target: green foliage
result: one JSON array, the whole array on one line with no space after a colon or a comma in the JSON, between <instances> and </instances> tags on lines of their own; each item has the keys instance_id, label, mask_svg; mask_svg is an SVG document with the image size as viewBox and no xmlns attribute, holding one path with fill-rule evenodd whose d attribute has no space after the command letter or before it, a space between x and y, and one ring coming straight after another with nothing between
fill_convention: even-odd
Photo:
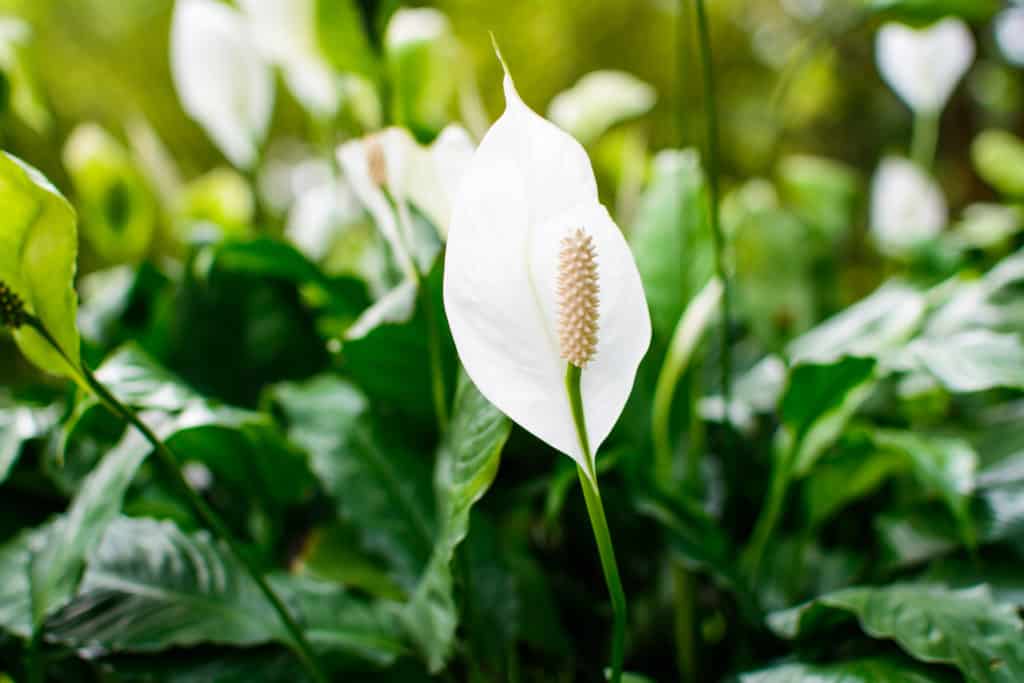
<instances>
[{"instance_id":1,"label":"green foliage","mask_svg":"<svg viewBox=\"0 0 1024 683\"><path fill-rule=\"evenodd\" d=\"M0 334L0 683L305 683L299 641L245 566L250 563L280 597L329 679L388 683L604 680L614 614L574 466L489 404L460 365L444 309L445 236L469 151L440 144L479 139L502 109L500 69L487 30L500 42L526 102L581 138L597 169L599 195L621 228L642 275L654 336L623 415L597 455L597 475L628 603L624 683L676 680L690 667L696 680L748 683L935 683L1024 681L1021 556L1024 551L1024 196L1021 73L996 43L995 0L707 1L720 113L724 283L716 277L701 115L705 110L689 3L608 1L499 3L307 0L289 17L315 20L316 32L281 30L301 42L267 50L284 82L341 94L336 115L309 115L297 97L281 91L268 139L251 174L229 169L180 108L168 79L166 30L174 3L1 1L0 43L0 209L0 312L23 325ZM876 251L871 235L877 189L868 181L882 158L910 148L912 120L871 63L879 27L892 20L923 26L951 16L968 20L978 57L943 112L932 176L948 204L942 230L898 261ZM414 157L373 156L379 128L399 125L424 143L458 120L468 128ZM170 451L155 451L109 399L135 412ZM355 140L366 157L342 169L336 146ZM178 471L225 528L196 508L177 478ZM722 339L730 344L734 373L723 381ZM617 283L601 283L601 305L616 302ZM395 257L402 248L414 253L415 273Z\"/></svg>"}]
</instances>

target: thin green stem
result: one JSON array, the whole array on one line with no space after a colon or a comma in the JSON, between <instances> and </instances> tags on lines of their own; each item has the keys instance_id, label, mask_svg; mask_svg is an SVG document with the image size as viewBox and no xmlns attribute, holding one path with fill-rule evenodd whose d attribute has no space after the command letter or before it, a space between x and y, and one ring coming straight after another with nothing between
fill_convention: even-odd
<instances>
[{"instance_id":1,"label":"thin green stem","mask_svg":"<svg viewBox=\"0 0 1024 683\"><path fill-rule=\"evenodd\" d=\"M327 683L328 679L320 669L314 652L302 630L280 598L266 580L260 569L234 538L227 526L218 515L194 490L183 475L178 459L164 442L129 408L122 403L83 364L78 367L87 385L110 411L136 429L150 444L172 478L199 516L229 548L232 553L242 564L278 615L293 641L294 651L309 674L318 683ZM69 359L53 337L37 318L30 316L27 322L70 363Z\"/></svg>"},{"instance_id":2,"label":"thin green stem","mask_svg":"<svg viewBox=\"0 0 1024 683\"><path fill-rule=\"evenodd\" d=\"M27 658L27 669L28 683L44 683L45 679L45 665L41 650L41 644L43 632L43 624L34 624L33 631L28 645Z\"/></svg>"},{"instance_id":3,"label":"thin green stem","mask_svg":"<svg viewBox=\"0 0 1024 683\"><path fill-rule=\"evenodd\" d=\"M731 296L726 271L726 243L719 215L720 194L719 147L716 92L709 24L704 0L695 0L698 28L699 47L702 63L706 126L706 166L708 189L709 215L715 251L715 270L724 287L721 304L723 332L721 340L721 373L722 393L726 406L730 405L731 393L732 363L730 329ZM726 424L729 420L727 409Z\"/></svg>"},{"instance_id":4,"label":"thin green stem","mask_svg":"<svg viewBox=\"0 0 1024 683\"><path fill-rule=\"evenodd\" d=\"M783 511L789 482L788 470L776 464L773 470L772 479L767 499L760 513L746 551L745 558L751 584L755 584L758 578L763 557L768 542L774 532Z\"/></svg>"},{"instance_id":5,"label":"thin green stem","mask_svg":"<svg viewBox=\"0 0 1024 683\"><path fill-rule=\"evenodd\" d=\"M622 675L627 616L627 605L625 593L622 586L613 545L596 479L586 428L580 385L582 370L574 365L567 364L566 387L574 423L586 466L578 465L577 471L598 549L603 572L608 589L613 613L613 633L610 683L620 683Z\"/></svg>"},{"instance_id":6,"label":"thin green stem","mask_svg":"<svg viewBox=\"0 0 1024 683\"><path fill-rule=\"evenodd\" d=\"M930 171L934 165L938 142L940 123L940 115L936 112L919 112L915 114L912 138L911 152L913 160L924 170Z\"/></svg>"}]
</instances>

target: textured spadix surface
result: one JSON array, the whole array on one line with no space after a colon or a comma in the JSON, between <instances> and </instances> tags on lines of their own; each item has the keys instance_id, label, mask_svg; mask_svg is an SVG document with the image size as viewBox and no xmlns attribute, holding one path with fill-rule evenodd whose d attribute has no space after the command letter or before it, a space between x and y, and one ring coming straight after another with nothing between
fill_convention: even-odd
<instances>
[{"instance_id":1,"label":"textured spadix surface","mask_svg":"<svg viewBox=\"0 0 1024 683\"><path fill-rule=\"evenodd\" d=\"M561 241L581 228L593 241L599 290L597 348L582 374L581 389L591 452L596 452L617 421L631 390L638 366L650 343L651 327L638 270L623 235L599 200L592 166L580 143L529 109L520 98L509 75L505 76L506 111L485 135L468 168L454 205L446 258L444 296L446 311L461 361L481 393L518 424L589 469L578 443L565 388L566 361L560 356L558 282Z\"/></svg>"}]
</instances>

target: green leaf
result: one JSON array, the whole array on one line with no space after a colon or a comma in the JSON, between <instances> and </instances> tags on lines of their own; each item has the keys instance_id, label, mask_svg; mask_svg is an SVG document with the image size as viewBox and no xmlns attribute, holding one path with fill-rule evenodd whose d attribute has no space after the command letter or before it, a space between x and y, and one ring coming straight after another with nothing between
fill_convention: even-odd
<instances>
[{"instance_id":1,"label":"green leaf","mask_svg":"<svg viewBox=\"0 0 1024 683\"><path fill-rule=\"evenodd\" d=\"M779 163L779 184L786 205L793 207L799 217L816 231L819 237L830 242L842 237L849 229L857 208L857 202L861 187L861 181L855 170L841 162L821 157L795 155L787 157Z\"/></svg>"},{"instance_id":2,"label":"green leaf","mask_svg":"<svg viewBox=\"0 0 1024 683\"><path fill-rule=\"evenodd\" d=\"M965 393L989 390L1002 387L1020 389L1024 388L1024 346L1017 335L996 333L988 330L975 329L938 337L926 337L913 341L901 356L898 363L903 366L911 365L928 371L950 392Z\"/></svg>"},{"instance_id":3,"label":"green leaf","mask_svg":"<svg viewBox=\"0 0 1024 683\"><path fill-rule=\"evenodd\" d=\"M650 307L653 327L657 336L667 342L688 303L706 283L714 271L712 240L706 213L706 189L699 159L694 150L662 152L656 162L654 178L641 199L631 235L631 244Z\"/></svg>"},{"instance_id":4,"label":"green leaf","mask_svg":"<svg viewBox=\"0 0 1024 683\"><path fill-rule=\"evenodd\" d=\"M818 528L845 506L877 489L885 480L905 466L904 458L875 448L868 442L861 440L855 443L842 443L836 455L819 461L804 485L805 502L810 525Z\"/></svg>"},{"instance_id":5,"label":"green leaf","mask_svg":"<svg viewBox=\"0 0 1024 683\"><path fill-rule=\"evenodd\" d=\"M351 0L316 0L316 22L319 47L337 71L343 73L356 73L372 79L376 78L377 68L376 61L368 40L360 11L356 3Z\"/></svg>"},{"instance_id":6,"label":"green leaf","mask_svg":"<svg viewBox=\"0 0 1024 683\"><path fill-rule=\"evenodd\" d=\"M439 451L435 472L435 494L440 506L440 533L428 565L403 614L403 622L414 640L425 654L431 673L439 672L453 649L458 616L453 591L452 562L456 549L468 533L471 507L484 495L496 476L502 450L511 430L511 422L484 398L468 378L462 374L456 395L451 424Z\"/></svg>"},{"instance_id":7,"label":"green leaf","mask_svg":"<svg viewBox=\"0 0 1024 683\"><path fill-rule=\"evenodd\" d=\"M102 260L112 263L139 261L146 253L152 241L157 221L157 205L142 175L131 160L127 150L105 130L96 124L82 124L73 131L64 148L64 162L73 183L83 223L83 235Z\"/></svg>"},{"instance_id":8,"label":"green leaf","mask_svg":"<svg viewBox=\"0 0 1024 683\"><path fill-rule=\"evenodd\" d=\"M395 12L389 23L385 38L384 59L392 90L392 116L395 123L405 126L422 142L430 141L451 121L460 70L460 47L452 31L448 18L438 10L402 8Z\"/></svg>"},{"instance_id":9,"label":"green leaf","mask_svg":"<svg viewBox=\"0 0 1024 683\"><path fill-rule=\"evenodd\" d=\"M409 591L415 586L433 550L436 526L427 461L400 444L394 431L385 432L371 414L367 398L355 386L337 377L322 375L303 383L280 384L271 390L270 395L287 419L289 438L308 452L312 469L336 504L338 514L356 529L364 548L387 560L395 579Z\"/></svg>"},{"instance_id":10,"label":"green leaf","mask_svg":"<svg viewBox=\"0 0 1024 683\"><path fill-rule=\"evenodd\" d=\"M204 532L186 534L170 523L144 519L119 518L111 526L90 561L77 598L47 623L48 638L77 647L100 647L128 652L148 652L203 643L252 645L274 641L290 645L290 636L272 607L236 559ZM394 619L384 610L362 603L335 586L281 576L271 581L295 610L314 646L323 651L341 651L380 663L388 663L404 649L395 634Z\"/></svg>"},{"instance_id":11,"label":"green leaf","mask_svg":"<svg viewBox=\"0 0 1024 683\"><path fill-rule=\"evenodd\" d=\"M57 405L43 407L21 403L6 404L6 399L0 393L0 485L4 482L17 460L25 443L46 434L56 425L62 409Z\"/></svg>"},{"instance_id":12,"label":"green leaf","mask_svg":"<svg viewBox=\"0 0 1024 683\"><path fill-rule=\"evenodd\" d=\"M788 354L794 363L811 361L820 363L835 360L845 355L867 357L874 357L901 345L914 333L925 313L925 296L912 287L896 282L890 282L883 285L868 297L844 310L793 341L788 348Z\"/></svg>"},{"instance_id":13,"label":"green leaf","mask_svg":"<svg viewBox=\"0 0 1024 683\"><path fill-rule=\"evenodd\" d=\"M983 179L1001 193L1014 197L1024 197L1024 140L1009 132L1000 130L986 130L976 137L971 147L971 156L976 170Z\"/></svg>"},{"instance_id":14,"label":"green leaf","mask_svg":"<svg viewBox=\"0 0 1024 683\"><path fill-rule=\"evenodd\" d=\"M35 315L60 347L59 353L30 326L24 325L14 331L14 340L27 358L46 371L80 380L79 336L76 326L77 296L73 288L77 254L76 216L70 204L41 173L10 154L0 154L0 208L4 217L0 229L0 282L23 301L26 311Z\"/></svg>"},{"instance_id":15,"label":"green leaf","mask_svg":"<svg viewBox=\"0 0 1024 683\"><path fill-rule=\"evenodd\" d=\"M875 360L868 358L847 357L829 365L799 365L791 371L788 384L780 404L782 428L779 453L785 460L786 469L797 476L804 476L824 452L839 436L854 413L867 398L875 384Z\"/></svg>"},{"instance_id":16,"label":"green leaf","mask_svg":"<svg viewBox=\"0 0 1024 683\"><path fill-rule=\"evenodd\" d=\"M750 673L740 674L739 683L881 683L928 683L951 682L951 677L932 671L897 658L884 658L880 657L823 664L796 661L779 663Z\"/></svg>"},{"instance_id":17,"label":"green leaf","mask_svg":"<svg viewBox=\"0 0 1024 683\"><path fill-rule=\"evenodd\" d=\"M628 72L611 70L600 70L585 74L570 88L556 95L552 100L548 110L548 118L583 144L589 145L614 126L622 122L642 116L653 108L657 100L656 92L652 86Z\"/></svg>"},{"instance_id":18,"label":"green leaf","mask_svg":"<svg viewBox=\"0 0 1024 683\"><path fill-rule=\"evenodd\" d=\"M905 20L922 21L938 20L950 15L954 15L971 20L985 20L991 18L998 10L1000 6L997 0L862 0L868 10Z\"/></svg>"},{"instance_id":19,"label":"green leaf","mask_svg":"<svg viewBox=\"0 0 1024 683\"><path fill-rule=\"evenodd\" d=\"M873 638L893 640L910 655L921 661L954 665L970 680L979 683L992 683L1024 680L1024 641L1020 638L1024 627L1013 605L994 603L986 585L955 591L938 586L921 584L898 584L874 588L852 588L828 594L793 609L772 614L768 619L772 630L781 637L792 639L824 634L824 629L840 620L855 618L866 633Z\"/></svg>"},{"instance_id":20,"label":"green leaf","mask_svg":"<svg viewBox=\"0 0 1024 683\"><path fill-rule=\"evenodd\" d=\"M963 539L969 548L976 544L976 533L969 509L971 495L974 489L974 477L978 462L978 456L967 442L953 438L906 431L880 429L871 431L871 437L878 447L908 458L914 472L922 484L939 493L959 523Z\"/></svg>"}]
</instances>

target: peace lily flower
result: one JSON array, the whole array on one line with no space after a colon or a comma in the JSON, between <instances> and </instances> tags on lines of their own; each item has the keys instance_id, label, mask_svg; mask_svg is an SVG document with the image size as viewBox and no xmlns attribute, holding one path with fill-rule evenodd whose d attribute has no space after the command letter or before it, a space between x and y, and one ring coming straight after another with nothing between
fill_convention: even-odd
<instances>
[{"instance_id":1,"label":"peace lily flower","mask_svg":"<svg viewBox=\"0 0 1024 683\"><path fill-rule=\"evenodd\" d=\"M280 67L290 90L303 105L316 116L329 117L337 113L341 100L341 81L332 69L319 47L316 29L316 0L239 0L239 4L249 20L257 45L262 51L266 59Z\"/></svg>"},{"instance_id":2,"label":"peace lily flower","mask_svg":"<svg viewBox=\"0 0 1024 683\"><path fill-rule=\"evenodd\" d=\"M887 83L915 113L938 113L943 109L953 91L972 63L975 55L974 40L966 24L959 19L947 18L925 29L917 30L901 24L889 23L882 27L877 35L876 58L881 74Z\"/></svg>"},{"instance_id":3,"label":"peace lily flower","mask_svg":"<svg viewBox=\"0 0 1024 683\"><path fill-rule=\"evenodd\" d=\"M248 169L256 164L260 145L266 135L273 109L274 97L272 73L256 47L251 30L241 14L227 5L213 0L178 0L174 11L171 40L171 62L172 76L183 106L188 115L203 127L227 158L237 167Z\"/></svg>"},{"instance_id":4,"label":"peace lily flower","mask_svg":"<svg viewBox=\"0 0 1024 683\"><path fill-rule=\"evenodd\" d=\"M506 70L504 85L507 109L487 133L471 161L456 200L449 235L444 278L444 304L459 356L471 379L486 398L532 434L574 459L592 479L594 470L593 456L620 416L651 338L651 324L638 270L623 235L599 200L592 166L581 144L525 106ZM584 454L566 395L567 362L581 369L580 386L589 456Z\"/></svg>"},{"instance_id":5,"label":"peace lily flower","mask_svg":"<svg viewBox=\"0 0 1024 683\"><path fill-rule=\"evenodd\" d=\"M473 153L473 144L467 132L459 126L451 125L446 128L430 146L422 147L404 128L390 128L362 139L347 142L339 148L338 157L344 173L355 194L370 213L389 245L402 270L411 276L415 271L416 238L411 231L410 206L419 211L434 225L441 240L447 236L455 193Z\"/></svg>"},{"instance_id":6,"label":"peace lily flower","mask_svg":"<svg viewBox=\"0 0 1024 683\"><path fill-rule=\"evenodd\" d=\"M1018 5L1007 8L996 17L994 27L996 40L1002 53L1008 61L1017 66L1024 67L1024 6Z\"/></svg>"},{"instance_id":7,"label":"peace lily flower","mask_svg":"<svg viewBox=\"0 0 1024 683\"><path fill-rule=\"evenodd\" d=\"M548 118L561 128L585 144L592 142L618 123L641 116L649 112L658 100L653 87L627 72L608 70L588 73L569 89L555 96L552 100L548 110Z\"/></svg>"},{"instance_id":8,"label":"peace lily flower","mask_svg":"<svg viewBox=\"0 0 1024 683\"><path fill-rule=\"evenodd\" d=\"M883 160L872 181L871 200L871 229L874 239L883 253L897 257L906 256L923 243L937 236L947 223L947 205L941 188L914 163L902 158L891 157Z\"/></svg>"}]
</instances>

